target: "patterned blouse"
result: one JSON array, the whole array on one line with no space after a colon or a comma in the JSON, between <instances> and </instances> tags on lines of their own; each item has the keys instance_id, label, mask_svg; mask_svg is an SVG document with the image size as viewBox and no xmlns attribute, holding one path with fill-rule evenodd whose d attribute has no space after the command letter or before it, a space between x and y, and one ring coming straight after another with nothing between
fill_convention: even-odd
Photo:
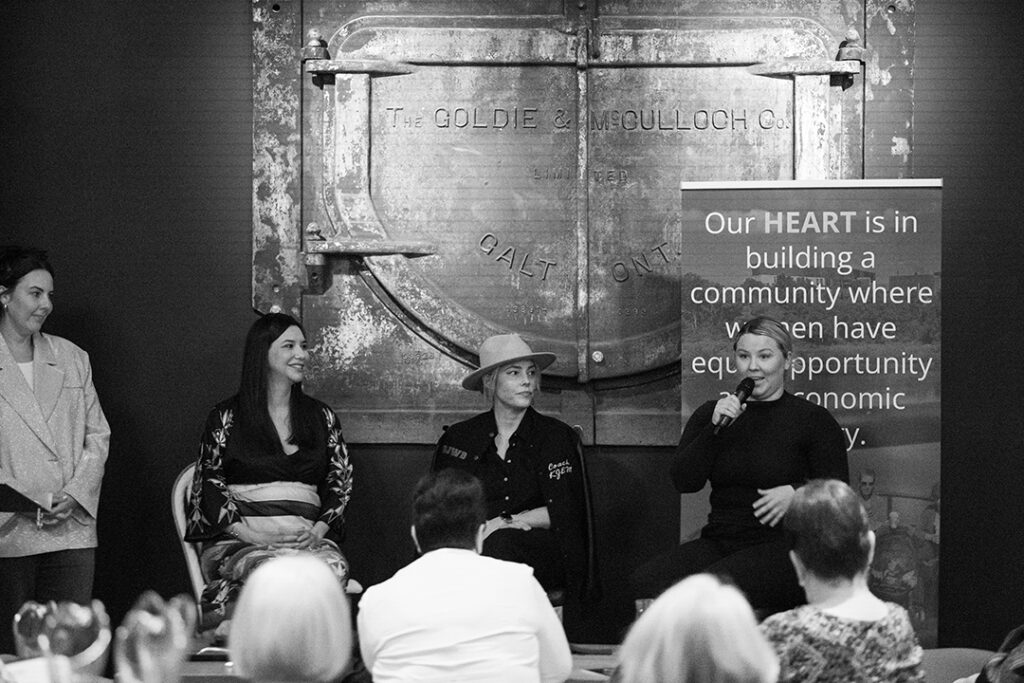
<instances>
[{"instance_id":1,"label":"patterned blouse","mask_svg":"<svg viewBox=\"0 0 1024 683\"><path fill-rule=\"evenodd\" d=\"M316 486L321 500L321 508L317 521L324 521L338 535L342 531L345 510L352 492L352 468L337 416L329 406L317 401L322 427L318 448L301 450L289 456L282 450L268 453L248 451L234 430L242 428L234 421L238 402L234 397L217 405L210 413L204 429L191 494L191 506L188 514L186 540L194 542L212 540L223 536L225 527L241 520L238 506L228 487L228 483L262 483L274 481L298 481Z\"/></svg>"},{"instance_id":2,"label":"patterned blouse","mask_svg":"<svg viewBox=\"0 0 1024 683\"><path fill-rule=\"evenodd\" d=\"M921 666L922 651L906 610L892 603L886 603L888 613L877 621L853 620L828 614L813 606L806 605L768 617L760 626L780 658L780 682L859 683L892 682L897 683L925 681Z\"/></svg>"}]
</instances>

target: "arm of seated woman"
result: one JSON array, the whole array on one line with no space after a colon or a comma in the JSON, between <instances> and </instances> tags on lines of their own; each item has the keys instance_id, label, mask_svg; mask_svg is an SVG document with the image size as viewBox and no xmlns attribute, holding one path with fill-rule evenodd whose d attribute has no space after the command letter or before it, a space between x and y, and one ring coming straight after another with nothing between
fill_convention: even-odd
<instances>
[{"instance_id":1,"label":"arm of seated woman","mask_svg":"<svg viewBox=\"0 0 1024 683\"><path fill-rule=\"evenodd\" d=\"M308 529L301 532L292 547L304 549L317 544L322 541L329 530L329 525L322 521L318 521Z\"/></svg>"},{"instance_id":2,"label":"arm of seated woman","mask_svg":"<svg viewBox=\"0 0 1024 683\"><path fill-rule=\"evenodd\" d=\"M505 517L496 517L486 521L483 538L487 538L492 533L500 529L516 529L526 531L535 528L545 529L550 528L550 517L546 505Z\"/></svg>"},{"instance_id":3,"label":"arm of seated woman","mask_svg":"<svg viewBox=\"0 0 1024 683\"><path fill-rule=\"evenodd\" d=\"M512 515L512 521L521 523L527 525L528 529L534 528L547 529L551 527L550 515L546 506L542 506Z\"/></svg>"},{"instance_id":4,"label":"arm of seated woman","mask_svg":"<svg viewBox=\"0 0 1024 683\"><path fill-rule=\"evenodd\" d=\"M794 487L790 485L783 485L767 489L758 489L760 497L753 505L755 517L763 524L774 527L780 522L788 510L790 504L795 493Z\"/></svg>"},{"instance_id":5,"label":"arm of seated woman","mask_svg":"<svg viewBox=\"0 0 1024 683\"><path fill-rule=\"evenodd\" d=\"M236 522L225 527L225 532L238 540L251 545L272 546L295 546L303 534L308 534L310 530L299 528L291 530L269 531L257 530L242 522Z\"/></svg>"},{"instance_id":6,"label":"arm of seated woman","mask_svg":"<svg viewBox=\"0 0 1024 683\"><path fill-rule=\"evenodd\" d=\"M494 517L487 520L483 527L483 538L485 539L500 528L516 528L522 531L527 531L532 528L551 528L551 517L548 513L548 507L542 507L529 510L524 510L508 517Z\"/></svg>"}]
</instances>

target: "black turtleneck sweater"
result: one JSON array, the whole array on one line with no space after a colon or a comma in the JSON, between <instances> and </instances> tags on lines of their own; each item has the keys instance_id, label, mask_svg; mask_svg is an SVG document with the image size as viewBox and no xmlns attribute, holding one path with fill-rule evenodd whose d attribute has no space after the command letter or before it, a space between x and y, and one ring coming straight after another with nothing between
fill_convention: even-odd
<instances>
[{"instance_id":1,"label":"black turtleneck sweater","mask_svg":"<svg viewBox=\"0 0 1024 683\"><path fill-rule=\"evenodd\" d=\"M759 490L788 484L796 488L815 478L849 479L845 438L839 425L826 408L785 392L777 400L762 402L749 401L744 412L716 435L711 421L716 401L709 401L700 406L687 422L677 449L671 472L674 485L680 493L699 492L709 481L711 485L711 510L703 535L738 533L752 538L781 533L781 523L773 528L761 524L754 515L752 504L760 497Z\"/></svg>"}]
</instances>

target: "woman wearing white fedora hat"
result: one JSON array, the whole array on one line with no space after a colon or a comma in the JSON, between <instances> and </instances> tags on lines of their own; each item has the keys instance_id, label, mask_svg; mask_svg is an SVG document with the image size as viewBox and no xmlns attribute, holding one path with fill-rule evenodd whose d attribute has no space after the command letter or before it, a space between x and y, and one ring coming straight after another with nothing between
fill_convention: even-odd
<instances>
[{"instance_id":1,"label":"woman wearing white fedora hat","mask_svg":"<svg viewBox=\"0 0 1024 683\"><path fill-rule=\"evenodd\" d=\"M495 335L484 341L479 350L480 367L462 380L462 387L483 393L490 407L486 412L447 428L439 440L431 469L436 470L452 467L467 470L482 481L488 501L483 555L529 564L541 585L548 591L568 589L570 597L587 598L594 588L592 540L581 443L575 431L562 421L542 415L531 407L539 391L541 371L555 361L554 353L534 352L517 334Z\"/></svg>"}]
</instances>

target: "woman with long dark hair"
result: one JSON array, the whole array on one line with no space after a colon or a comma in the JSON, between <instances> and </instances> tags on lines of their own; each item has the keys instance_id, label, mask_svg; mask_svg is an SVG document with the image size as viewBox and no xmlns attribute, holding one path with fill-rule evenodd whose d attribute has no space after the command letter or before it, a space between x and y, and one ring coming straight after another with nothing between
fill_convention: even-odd
<instances>
[{"instance_id":1,"label":"woman with long dark hair","mask_svg":"<svg viewBox=\"0 0 1024 683\"><path fill-rule=\"evenodd\" d=\"M318 555L330 565L342 583L348 580L348 565L338 547L352 484L352 469L337 417L330 407L304 393L302 387L308 356L303 328L293 317L276 312L260 317L251 327L246 338L239 393L218 404L209 414L203 434L192 490L186 540L203 543L201 565L208 580L202 602L220 617L229 616L230 608L247 576L265 559L302 550Z\"/></svg>"}]
</instances>

